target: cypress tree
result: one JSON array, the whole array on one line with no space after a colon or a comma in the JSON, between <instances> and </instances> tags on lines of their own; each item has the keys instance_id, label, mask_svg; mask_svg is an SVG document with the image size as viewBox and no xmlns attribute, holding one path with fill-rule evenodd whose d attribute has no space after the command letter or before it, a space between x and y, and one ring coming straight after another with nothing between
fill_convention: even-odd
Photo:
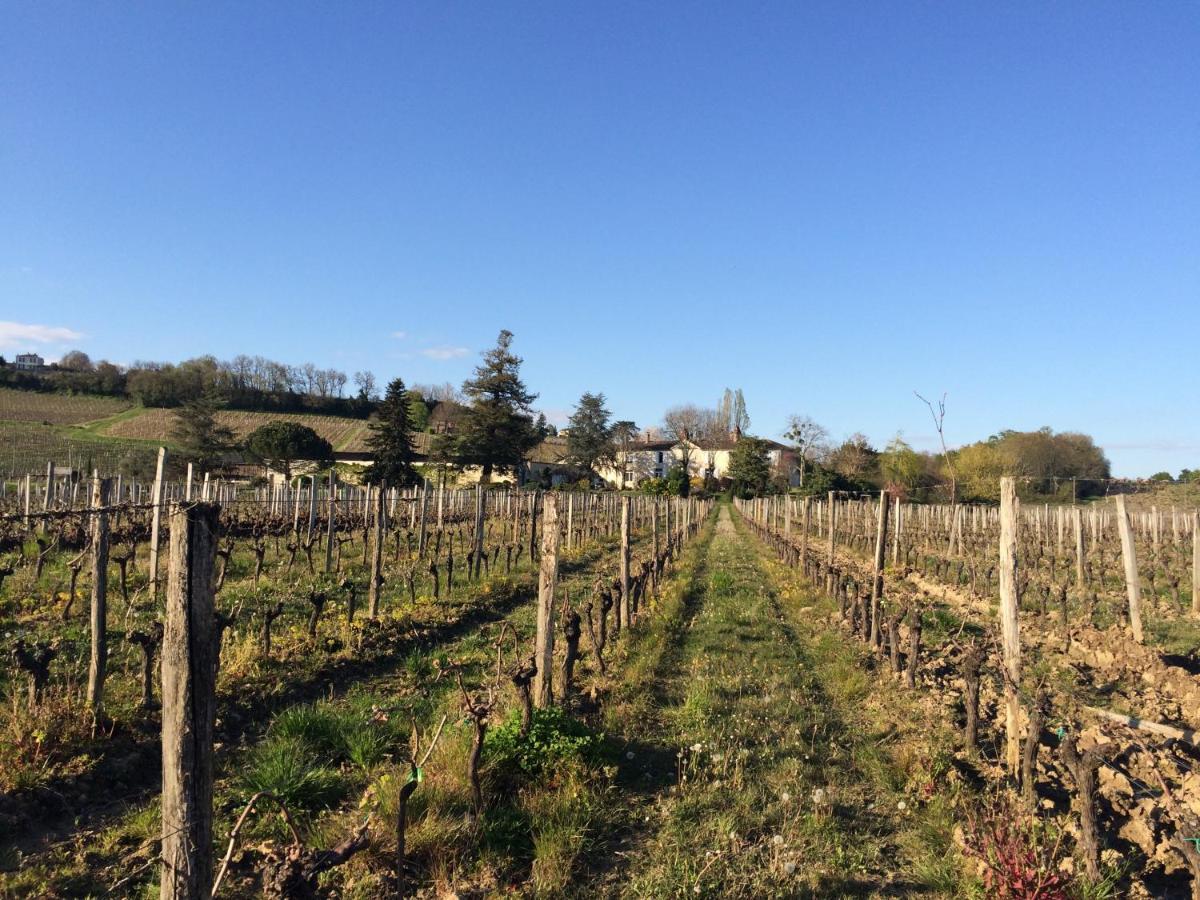
<instances>
[{"instance_id":1,"label":"cypress tree","mask_svg":"<svg viewBox=\"0 0 1200 900\"><path fill-rule=\"evenodd\" d=\"M415 455L412 440L413 432L410 399L402 379L396 378L389 383L384 398L377 411L377 420L369 425L370 435L366 441L372 455L372 463L364 475L364 481L369 484L378 484L386 482L389 486L398 487L409 485L418 481L418 476L414 467Z\"/></svg>"}]
</instances>

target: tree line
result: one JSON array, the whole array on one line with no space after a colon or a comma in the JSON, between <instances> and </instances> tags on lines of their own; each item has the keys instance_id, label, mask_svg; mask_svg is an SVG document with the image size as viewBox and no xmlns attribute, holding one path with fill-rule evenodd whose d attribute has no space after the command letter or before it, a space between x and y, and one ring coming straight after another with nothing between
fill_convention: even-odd
<instances>
[{"instance_id":1,"label":"tree line","mask_svg":"<svg viewBox=\"0 0 1200 900\"><path fill-rule=\"evenodd\" d=\"M305 413L367 418L374 412L380 400L374 375L368 371L355 372L352 377L334 368L321 368L310 362L293 366L260 356L239 355L226 362L208 354L179 362L136 361L124 367L105 360L93 361L87 354L73 349L57 362L39 371L17 370L0 357L0 386L43 392L64 392L122 397L148 407L179 408L205 397L216 399L223 407L236 410ZM414 418L422 426L431 409L441 402L462 399L451 385L413 386L412 399L425 405L425 411L414 410Z\"/></svg>"},{"instance_id":2,"label":"tree line","mask_svg":"<svg viewBox=\"0 0 1200 900\"><path fill-rule=\"evenodd\" d=\"M1020 476L1023 495L1068 500L1103 494L1111 474L1110 463L1091 436L1076 432L1056 432L1047 426L1034 431L1003 430L981 441L937 452L917 451L898 434L884 447L876 449L865 435L856 432L840 442L831 442L827 431L807 416L793 416L787 435L795 445L803 489L814 492L830 490L867 491L886 489L899 496L916 500L948 500L970 502L998 502L999 478L1006 475Z\"/></svg>"}]
</instances>

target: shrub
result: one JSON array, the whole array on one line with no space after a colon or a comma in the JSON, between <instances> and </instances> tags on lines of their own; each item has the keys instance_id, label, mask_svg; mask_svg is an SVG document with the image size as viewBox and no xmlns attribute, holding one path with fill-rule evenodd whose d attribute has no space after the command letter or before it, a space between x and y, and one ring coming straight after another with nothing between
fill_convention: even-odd
<instances>
[{"instance_id":1,"label":"shrub","mask_svg":"<svg viewBox=\"0 0 1200 900\"><path fill-rule=\"evenodd\" d=\"M490 730L486 738L485 751L487 759L503 770L518 770L530 776L539 776L553 765L566 760L579 760L589 764L597 760L602 743L602 737L557 707L534 710L529 732L523 739L521 735L521 715L519 710L514 710L500 727Z\"/></svg>"},{"instance_id":2,"label":"shrub","mask_svg":"<svg viewBox=\"0 0 1200 900\"><path fill-rule=\"evenodd\" d=\"M1062 833L1053 836L1048 825L1020 812L1011 801L996 799L968 818L966 853L980 862L987 896L1007 900L1067 900L1071 896L1069 878L1059 870Z\"/></svg>"}]
</instances>

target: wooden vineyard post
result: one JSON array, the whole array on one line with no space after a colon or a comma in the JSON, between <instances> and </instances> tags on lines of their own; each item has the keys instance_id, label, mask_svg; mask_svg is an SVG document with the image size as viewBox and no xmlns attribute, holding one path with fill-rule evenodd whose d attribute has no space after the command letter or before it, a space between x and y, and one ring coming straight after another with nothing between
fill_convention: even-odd
<instances>
[{"instance_id":1,"label":"wooden vineyard post","mask_svg":"<svg viewBox=\"0 0 1200 900\"><path fill-rule=\"evenodd\" d=\"M170 516L170 545L162 658L162 825L160 891L161 900L209 900L212 882L212 816L213 770L212 765L217 639L214 610L214 570L219 508L211 503L174 507Z\"/></svg>"},{"instance_id":2,"label":"wooden vineyard post","mask_svg":"<svg viewBox=\"0 0 1200 900\"><path fill-rule=\"evenodd\" d=\"M574 545L573 528L574 514L574 494L568 494L567 514L566 525L566 538L568 550L573 549Z\"/></svg>"},{"instance_id":3,"label":"wooden vineyard post","mask_svg":"<svg viewBox=\"0 0 1200 900\"><path fill-rule=\"evenodd\" d=\"M49 511L54 495L53 491L54 479L54 471L55 467L53 461L48 461L47 466L46 483L43 498L43 504L42 511L45 512ZM41 521L40 526L40 531L45 532L47 527L48 519L44 517Z\"/></svg>"},{"instance_id":4,"label":"wooden vineyard post","mask_svg":"<svg viewBox=\"0 0 1200 900\"><path fill-rule=\"evenodd\" d=\"M152 496L152 515L150 541L149 579L151 587L152 596L157 597L158 585L158 573L162 501L163 476L167 452L165 447L160 446L158 450L155 479Z\"/></svg>"},{"instance_id":5,"label":"wooden vineyard post","mask_svg":"<svg viewBox=\"0 0 1200 900\"><path fill-rule=\"evenodd\" d=\"M537 670L533 684L535 705L539 708L546 708L552 704L552 680L554 641L554 607L558 568L559 531L557 517L557 502L554 494L546 494L543 503L542 549L539 568L538 604L536 626L535 663Z\"/></svg>"},{"instance_id":6,"label":"wooden vineyard post","mask_svg":"<svg viewBox=\"0 0 1200 900\"><path fill-rule=\"evenodd\" d=\"M309 476L310 486L308 510L308 522L306 532L306 541L311 546L316 519L317 501L316 497L317 493L317 487L316 474Z\"/></svg>"},{"instance_id":7,"label":"wooden vineyard post","mask_svg":"<svg viewBox=\"0 0 1200 900\"><path fill-rule=\"evenodd\" d=\"M536 490L531 494L530 501L530 528L529 551L530 559L531 563L537 559L536 548L536 543L538 528L539 502L541 495L540 490Z\"/></svg>"},{"instance_id":8,"label":"wooden vineyard post","mask_svg":"<svg viewBox=\"0 0 1200 900\"><path fill-rule=\"evenodd\" d=\"M386 483L382 483L374 489L372 513L373 530L372 535L369 595L369 617L373 619L378 618L381 587L383 582L382 563L384 536Z\"/></svg>"},{"instance_id":9,"label":"wooden vineyard post","mask_svg":"<svg viewBox=\"0 0 1200 900\"><path fill-rule=\"evenodd\" d=\"M1018 515L1015 480L1012 476L1000 478L1000 518L999 575L1001 631L1003 646L1004 689L1006 713L1006 762L1011 775L1017 775L1020 757L1020 705L1018 697L1021 663L1018 618L1017 575Z\"/></svg>"},{"instance_id":10,"label":"wooden vineyard post","mask_svg":"<svg viewBox=\"0 0 1200 900\"><path fill-rule=\"evenodd\" d=\"M624 495L621 499L619 575L621 591L618 611L622 628L628 628L632 620L633 612L631 608L630 585L630 510L631 498Z\"/></svg>"},{"instance_id":11,"label":"wooden vineyard post","mask_svg":"<svg viewBox=\"0 0 1200 900\"><path fill-rule=\"evenodd\" d=\"M1192 546L1193 552L1192 557L1192 613L1200 616L1200 513L1194 513L1192 519Z\"/></svg>"},{"instance_id":12,"label":"wooden vineyard post","mask_svg":"<svg viewBox=\"0 0 1200 900\"><path fill-rule=\"evenodd\" d=\"M485 500L482 484L476 484L476 496L473 567L472 578L478 579L482 569L482 560L484 545L484 524Z\"/></svg>"},{"instance_id":13,"label":"wooden vineyard post","mask_svg":"<svg viewBox=\"0 0 1200 900\"><path fill-rule=\"evenodd\" d=\"M418 541L418 557L423 559L425 555L427 539L427 523L428 503L429 483L428 478L423 478L420 500L419 532Z\"/></svg>"},{"instance_id":14,"label":"wooden vineyard post","mask_svg":"<svg viewBox=\"0 0 1200 900\"><path fill-rule=\"evenodd\" d=\"M803 497L800 556L802 571L807 562L807 555L808 541L811 519L811 497Z\"/></svg>"},{"instance_id":15,"label":"wooden vineyard post","mask_svg":"<svg viewBox=\"0 0 1200 900\"><path fill-rule=\"evenodd\" d=\"M185 501L190 501L192 498L194 471L194 464L190 461L187 466L185 492L184 497Z\"/></svg>"},{"instance_id":16,"label":"wooden vineyard post","mask_svg":"<svg viewBox=\"0 0 1200 900\"><path fill-rule=\"evenodd\" d=\"M1085 588L1084 549L1084 535L1081 512L1078 507L1072 507L1072 516L1075 546L1076 564L1076 576L1077 588L1082 595Z\"/></svg>"},{"instance_id":17,"label":"wooden vineyard post","mask_svg":"<svg viewBox=\"0 0 1200 900\"><path fill-rule=\"evenodd\" d=\"M332 572L334 563L334 554L336 511L335 505L336 485L336 472L331 468L328 479L327 517L326 530L325 564L324 568L326 573Z\"/></svg>"},{"instance_id":18,"label":"wooden vineyard post","mask_svg":"<svg viewBox=\"0 0 1200 900\"><path fill-rule=\"evenodd\" d=\"M898 495L894 501L892 534L893 538L892 543L892 559L894 567L899 565L900 542L901 527L902 527L900 498Z\"/></svg>"},{"instance_id":19,"label":"wooden vineyard post","mask_svg":"<svg viewBox=\"0 0 1200 900\"><path fill-rule=\"evenodd\" d=\"M836 525L834 491L829 491L828 496L828 572L826 578L826 592L831 594L834 586L833 568L835 560L835 531Z\"/></svg>"},{"instance_id":20,"label":"wooden vineyard post","mask_svg":"<svg viewBox=\"0 0 1200 900\"><path fill-rule=\"evenodd\" d=\"M1134 640L1140 644L1145 643L1140 608L1140 587L1136 554L1132 531L1126 509L1124 494L1117 494L1115 498L1117 509L1117 522L1121 540L1122 556L1127 593L1130 623Z\"/></svg>"},{"instance_id":21,"label":"wooden vineyard post","mask_svg":"<svg viewBox=\"0 0 1200 900\"><path fill-rule=\"evenodd\" d=\"M880 605L883 583L883 569L885 561L889 506L887 491L881 491L878 505L876 538L871 595L871 616L870 639L872 646L878 648L881 644Z\"/></svg>"},{"instance_id":22,"label":"wooden vineyard post","mask_svg":"<svg viewBox=\"0 0 1200 900\"><path fill-rule=\"evenodd\" d=\"M99 718L103 711L103 696L107 665L107 575L109 551L108 513L103 509L108 504L111 487L111 479L101 479L97 472L93 479L91 502L93 508L91 526L91 596L90 613L91 647L88 681L88 703L94 717Z\"/></svg>"},{"instance_id":23,"label":"wooden vineyard post","mask_svg":"<svg viewBox=\"0 0 1200 900\"><path fill-rule=\"evenodd\" d=\"M656 496L652 501L651 512L652 537L653 545L653 558L651 568L652 594L655 600L659 599L658 564L660 551L659 528L659 501Z\"/></svg>"}]
</instances>

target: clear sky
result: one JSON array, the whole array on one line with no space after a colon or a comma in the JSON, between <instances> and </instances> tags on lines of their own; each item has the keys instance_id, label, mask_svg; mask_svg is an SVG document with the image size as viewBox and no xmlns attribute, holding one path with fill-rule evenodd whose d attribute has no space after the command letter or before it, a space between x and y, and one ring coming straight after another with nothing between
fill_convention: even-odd
<instances>
[{"instance_id":1,"label":"clear sky","mask_svg":"<svg viewBox=\"0 0 1200 900\"><path fill-rule=\"evenodd\" d=\"M716 403L725 385L744 388L754 431L776 437L790 412L809 413L838 437L860 429L881 445L899 430L918 448L935 446L927 412L911 392L948 393L947 437L960 444L1008 427L1083 430L1096 436L1121 476L1200 466L1200 5L1189 3L382 3L64 3L0 2L0 354L34 348L53 358L72 346L120 362L248 353L422 382L461 381L501 327L512 330L540 407L559 421L583 390L604 390L616 415L651 425L675 402Z\"/></svg>"}]
</instances>

